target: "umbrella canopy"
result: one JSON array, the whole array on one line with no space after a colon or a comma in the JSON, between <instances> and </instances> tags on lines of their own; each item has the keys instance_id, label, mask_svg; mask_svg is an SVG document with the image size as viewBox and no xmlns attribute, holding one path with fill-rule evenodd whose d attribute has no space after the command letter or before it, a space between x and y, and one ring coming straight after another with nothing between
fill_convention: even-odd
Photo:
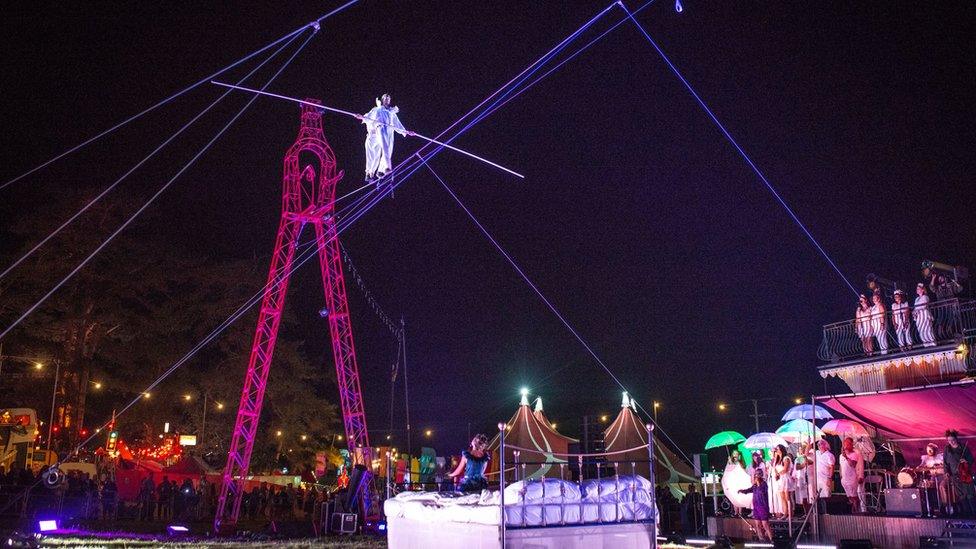
<instances>
[{"instance_id":1,"label":"umbrella canopy","mask_svg":"<svg viewBox=\"0 0 976 549\"><path fill-rule=\"evenodd\" d=\"M776 430L776 434L791 442L797 442L801 440L810 440L811 436L815 439L821 437L825 431L818 428L811 422L805 419L795 419L786 423Z\"/></svg>"},{"instance_id":2,"label":"umbrella canopy","mask_svg":"<svg viewBox=\"0 0 976 549\"><path fill-rule=\"evenodd\" d=\"M815 420L820 419L832 419L833 417L827 409L820 406L808 404L801 404L791 408L786 412L782 418L783 422L799 419Z\"/></svg>"},{"instance_id":3,"label":"umbrella canopy","mask_svg":"<svg viewBox=\"0 0 976 549\"><path fill-rule=\"evenodd\" d=\"M870 437L869 433L864 425L855 421L847 419L832 419L824 424L823 431L826 433L843 437L850 437L855 439L859 437Z\"/></svg>"},{"instance_id":4,"label":"umbrella canopy","mask_svg":"<svg viewBox=\"0 0 976 549\"><path fill-rule=\"evenodd\" d=\"M789 442L777 434L765 432L752 435L745 441L745 447L751 449L770 449L780 445L789 446Z\"/></svg>"},{"instance_id":5,"label":"umbrella canopy","mask_svg":"<svg viewBox=\"0 0 976 549\"><path fill-rule=\"evenodd\" d=\"M745 436L735 431L722 431L709 438L705 445L705 450L726 446L735 445L746 440Z\"/></svg>"}]
</instances>

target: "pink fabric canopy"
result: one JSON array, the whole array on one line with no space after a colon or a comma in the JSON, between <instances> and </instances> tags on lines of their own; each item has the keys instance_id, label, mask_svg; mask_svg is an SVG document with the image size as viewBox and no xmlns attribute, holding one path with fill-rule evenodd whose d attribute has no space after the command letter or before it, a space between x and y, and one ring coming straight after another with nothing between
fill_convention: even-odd
<instances>
[{"instance_id":1,"label":"pink fabric canopy","mask_svg":"<svg viewBox=\"0 0 976 549\"><path fill-rule=\"evenodd\" d=\"M928 439L920 441L908 441L898 442L907 456L920 452L927 442L933 441L942 446L944 442L944 434L947 429L955 429L963 436L976 436L976 383L970 382L957 385L938 387L926 387L887 393L834 397L822 403L841 414L875 428L882 437L893 440L904 439Z\"/></svg>"}]
</instances>

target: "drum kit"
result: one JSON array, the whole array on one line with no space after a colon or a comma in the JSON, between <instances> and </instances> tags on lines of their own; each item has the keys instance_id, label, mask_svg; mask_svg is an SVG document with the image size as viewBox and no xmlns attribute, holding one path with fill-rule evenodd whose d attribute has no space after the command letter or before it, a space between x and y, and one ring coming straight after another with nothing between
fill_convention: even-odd
<instances>
[{"instance_id":1,"label":"drum kit","mask_svg":"<svg viewBox=\"0 0 976 549\"><path fill-rule=\"evenodd\" d=\"M940 466L933 467L919 466L917 467L903 467L897 474L887 473L893 475L899 488L906 489L914 488L919 490L924 502L923 514L930 516L935 516L942 505L939 487L940 482L944 477L945 472L944 467Z\"/></svg>"}]
</instances>

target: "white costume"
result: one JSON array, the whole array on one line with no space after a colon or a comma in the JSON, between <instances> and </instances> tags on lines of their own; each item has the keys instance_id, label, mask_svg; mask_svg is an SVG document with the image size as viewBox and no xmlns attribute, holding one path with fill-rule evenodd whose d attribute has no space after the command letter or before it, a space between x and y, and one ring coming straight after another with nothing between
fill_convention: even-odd
<instances>
[{"instance_id":1,"label":"white costume","mask_svg":"<svg viewBox=\"0 0 976 549\"><path fill-rule=\"evenodd\" d=\"M914 344L911 333L911 309L904 297L902 303L894 302L891 307L892 309L892 320L896 333L899 347L904 348L910 347Z\"/></svg>"},{"instance_id":2,"label":"white costume","mask_svg":"<svg viewBox=\"0 0 976 549\"><path fill-rule=\"evenodd\" d=\"M921 340L925 347L930 347L935 346L935 334L933 328L933 317L928 307L929 301L929 297L924 294L916 297L914 304L913 317Z\"/></svg>"},{"instance_id":3,"label":"white costume","mask_svg":"<svg viewBox=\"0 0 976 549\"><path fill-rule=\"evenodd\" d=\"M812 489L809 485L809 476L808 472L812 467L812 463L807 456L797 455L793 471L794 489L794 502L801 505L804 501L812 501Z\"/></svg>"},{"instance_id":4,"label":"white costume","mask_svg":"<svg viewBox=\"0 0 976 549\"><path fill-rule=\"evenodd\" d=\"M855 313L855 329L858 337L861 339L864 352L870 354L873 350L873 344L871 338L872 334L870 314L870 309L858 306Z\"/></svg>"},{"instance_id":5,"label":"white costume","mask_svg":"<svg viewBox=\"0 0 976 549\"><path fill-rule=\"evenodd\" d=\"M817 490L820 498L825 498L830 497L831 493L832 471L836 461L835 457L830 450L824 451L817 450L816 461L817 459L816 476Z\"/></svg>"},{"instance_id":6,"label":"white costume","mask_svg":"<svg viewBox=\"0 0 976 549\"><path fill-rule=\"evenodd\" d=\"M392 157L394 145L394 132L407 136L407 131L397 117L398 108L386 106L378 99L376 106L363 116L363 123L367 128L367 134L365 142L366 162L365 170L367 179L383 176L392 169Z\"/></svg>"},{"instance_id":7,"label":"white costume","mask_svg":"<svg viewBox=\"0 0 976 549\"><path fill-rule=\"evenodd\" d=\"M859 498L860 511L866 511L865 490L864 482L858 482L864 478L864 460L860 453L856 450L849 453L842 452L840 459L841 467L841 483L847 496L851 498L855 497Z\"/></svg>"},{"instance_id":8,"label":"white costume","mask_svg":"<svg viewBox=\"0 0 976 549\"><path fill-rule=\"evenodd\" d=\"M872 306L870 310L871 316L871 334L878 342L881 354L887 354L888 350L886 312L883 304L878 303Z\"/></svg>"}]
</instances>

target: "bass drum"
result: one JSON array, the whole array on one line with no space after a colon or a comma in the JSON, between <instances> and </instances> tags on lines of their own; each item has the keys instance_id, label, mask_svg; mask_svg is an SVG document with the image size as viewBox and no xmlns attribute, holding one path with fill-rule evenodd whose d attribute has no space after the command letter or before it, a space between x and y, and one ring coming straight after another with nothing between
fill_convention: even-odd
<instances>
[{"instance_id":1,"label":"bass drum","mask_svg":"<svg viewBox=\"0 0 976 549\"><path fill-rule=\"evenodd\" d=\"M896 477L899 488L910 488L915 485L917 478L916 472L911 467L903 467Z\"/></svg>"}]
</instances>

